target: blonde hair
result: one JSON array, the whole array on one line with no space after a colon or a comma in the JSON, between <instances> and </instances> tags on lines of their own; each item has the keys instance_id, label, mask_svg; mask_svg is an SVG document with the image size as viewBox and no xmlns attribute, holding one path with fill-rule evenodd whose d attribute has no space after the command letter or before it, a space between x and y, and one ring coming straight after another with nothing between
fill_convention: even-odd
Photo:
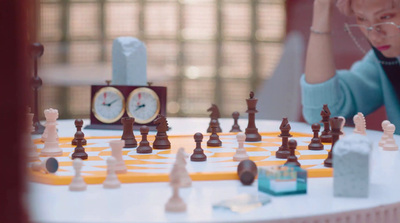
<instances>
[{"instance_id":1,"label":"blonde hair","mask_svg":"<svg viewBox=\"0 0 400 223\"><path fill-rule=\"evenodd\" d=\"M354 13L351 7L352 0L338 0L336 4L337 7L341 13L347 16L350 16L354 14ZM393 0L393 7L400 7L400 0Z\"/></svg>"}]
</instances>

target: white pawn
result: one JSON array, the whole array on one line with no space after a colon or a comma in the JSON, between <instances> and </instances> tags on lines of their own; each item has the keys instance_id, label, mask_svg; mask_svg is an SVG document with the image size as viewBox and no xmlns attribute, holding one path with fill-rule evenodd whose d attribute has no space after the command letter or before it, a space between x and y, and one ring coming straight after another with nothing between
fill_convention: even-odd
<instances>
[{"instance_id":1,"label":"white pawn","mask_svg":"<svg viewBox=\"0 0 400 223\"><path fill-rule=\"evenodd\" d=\"M355 128L353 132L357 134L366 135L366 123L364 115L360 112L359 112L353 117L354 125L355 123Z\"/></svg>"},{"instance_id":2,"label":"white pawn","mask_svg":"<svg viewBox=\"0 0 400 223\"><path fill-rule=\"evenodd\" d=\"M57 125L56 119L57 120L59 116L58 110L57 109L49 108L50 109L45 109L44 112L46 120L45 127L44 131L41 138L41 141L44 142L46 141L49 133L47 132L49 131L47 127L48 123L49 124L55 123L53 124ZM58 137L57 130L55 130L56 132L56 136L57 142L59 138ZM50 112L52 115L47 115ZM53 115L54 112L57 115Z\"/></svg>"},{"instance_id":3,"label":"white pawn","mask_svg":"<svg viewBox=\"0 0 400 223\"><path fill-rule=\"evenodd\" d=\"M61 148L59 148L58 136L57 133L56 127L56 123L55 121L58 116L58 111L55 109L46 109L45 112L46 119L51 120L55 120L46 124L47 133L47 137L45 143L44 142L44 147L41 151L40 155L43 156L62 156L63 152Z\"/></svg>"},{"instance_id":4,"label":"white pawn","mask_svg":"<svg viewBox=\"0 0 400 223\"><path fill-rule=\"evenodd\" d=\"M50 157L45 159L39 163L38 162L34 163L33 163L31 167L33 171L41 172L46 174L53 173L57 172L59 165L58 161L54 157Z\"/></svg>"},{"instance_id":5,"label":"white pawn","mask_svg":"<svg viewBox=\"0 0 400 223\"><path fill-rule=\"evenodd\" d=\"M122 149L125 145L125 141L123 140L113 140L109 142L109 143L112 150L112 156L116 159L116 163L115 172L119 174L128 172L127 171L127 169L125 163L123 159L122 153Z\"/></svg>"},{"instance_id":6,"label":"white pawn","mask_svg":"<svg viewBox=\"0 0 400 223\"><path fill-rule=\"evenodd\" d=\"M344 126L346 122L346 119L342 116L338 116L338 118L343 120L340 128L340 132L343 133L343 134L338 137L341 138L345 136L345 134L343 130Z\"/></svg>"},{"instance_id":7,"label":"white pawn","mask_svg":"<svg viewBox=\"0 0 400 223\"><path fill-rule=\"evenodd\" d=\"M113 156L107 158L107 175L105 180L103 183L103 188L112 189L116 188L120 188L121 184L115 172L117 161Z\"/></svg>"},{"instance_id":8,"label":"white pawn","mask_svg":"<svg viewBox=\"0 0 400 223\"><path fill-rule=\"evenodd\" d=\"M173 168L177 168L179 173L180 179L180 187L189 187L192 185L192 181L188 172L186 168L186 158L189 156L184 152L184 148L180 148L177 153L175 163Z\"/></svg>"},{"instance_id":9,"label":"white pawn","mask_svg":"<svg viewBox=\"0 0 400 223\"><path fill-rule=\"evenodd\" d=\"M236 137L238 142L238 150L237 148L235 155L234 153L233 160L236 161L240 161L249 159L249 157L244 147L244 142L246 138L246 137L245 133L241 133L243 132L239 133L238 133Z\"/></svg>"},{"instance_id":10,"label":"white pawn","mask_svg":"<svg viewBox=\"0 0 400 223\"><path fill-rule=\"evenodd\" d=\"M185 212L186 210L186 205L179 195L179 188L181 183L181 179L180 172L179 168L175 168L176 166L175 164L174 167L171 172L169 176L170 180L170 184L173 189L173 194L171 198L168 201L165 206L165 210L169 212Z\"/></svg>"},{"instance_id":11,"label":"white pawn","mask_svg":"<svg viewBox=\"0 0 400 223\"><path fill-rule=\"evenodd\" d=\"M69 190L72 191L82 191L86 190L87 186L82 176L81 175L81 171L83 164L83 163L82 159L78 158L75 158L73 161L73 167L75 171L75 175L72 180L72 181L69 186Z\"/></svg>"},{"instance_id":12,"label":"white pawn","mask_svg":"<svg viewBox=\"0 0 400 223\"><path fill-rule=\"evenodd\" d=\"M391 125L390 121L386 120L384 120L381 125L382 126L383 134L380 140L378 145L381 147L383 147L388 137L387 131L387 127L390 123Z\"/></svg>"},{"instance_id":13,"label":"white pawn","mask_svg":"<svg viewBox=\"0 0 400 223\"><path fill-rule=\"evenodd\" d=\"M32 113L28 113L27 115L28 119L27 128L24 134L25 134L26 142L28 144L26 144L28 151L28 157L29 161L35 161L39 160L39 156L37 152L37 147L33 142L31 138L31 132L33 132L35 130L32 124L33 124L33 118L34 114Z\"/></svg>"},{"instance_id":14,"label":"white pawn","mask_svg":"<svg viewBox=\"0 0 400 223\"><path fill-rule=\"evenodd\" d=\"M388 151L394 151L398 150L398 147L393 137L393 135L395 131L395 126L393 124L389 124L386 128L387 129L387 133L388 137L386 140L384 145L383 146L383 150Z\"/></svg>"}]
</instances>

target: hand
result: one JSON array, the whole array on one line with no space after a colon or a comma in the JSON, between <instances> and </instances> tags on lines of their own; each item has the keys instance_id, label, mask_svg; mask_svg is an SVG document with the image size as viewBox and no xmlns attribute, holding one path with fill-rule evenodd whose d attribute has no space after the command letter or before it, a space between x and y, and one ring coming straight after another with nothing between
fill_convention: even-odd
<instances>
[{"instance_id":1,"label":"hand","mask_svg":"<svg viewBox=\"0 0 400 223\"><path fill-rule=\"evenodd\" d=\"M105 105L109 107L114 103L120 99L116 99L114 100L109 103L105 104Z\"/></svg>"}]
</instances>

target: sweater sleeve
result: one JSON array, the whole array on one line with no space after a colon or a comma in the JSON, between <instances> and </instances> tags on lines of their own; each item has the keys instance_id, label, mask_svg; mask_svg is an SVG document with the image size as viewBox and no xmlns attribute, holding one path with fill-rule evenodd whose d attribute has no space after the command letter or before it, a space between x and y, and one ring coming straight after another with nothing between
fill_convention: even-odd
<instances>
[{"instance_id":1,"label":"sweater sleeve","mask_svg":"<svg viewBox=\"0 0 400 223\"><path fill-rule=\"evenodd\" d=\"M302 97L303 113L305 120L309 123L315 123L321 120L320 114L323 104L327 104L331 112L331 117L336 116L343 116L347 118L351 117L358 112L362 112L365 116L374 111L383 104L383 96L380 78L380 72L383 72L372 51L371 51L360 61L354 63L350 70L338 70L333 78L330 79L325 82L317 84L310 84L305 81L305 77L303 74L300 81L302 92Z\"/></svg>"}]
</instances>

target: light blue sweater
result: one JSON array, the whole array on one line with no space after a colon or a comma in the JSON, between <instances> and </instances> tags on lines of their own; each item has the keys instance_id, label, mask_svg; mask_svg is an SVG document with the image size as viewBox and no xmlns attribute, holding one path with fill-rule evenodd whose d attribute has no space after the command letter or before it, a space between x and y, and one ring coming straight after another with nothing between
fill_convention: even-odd
<instances>
[{"instance_id":1,"label":"light blue sweater","mask_svg":"<svg viewBox=\"0 0 400 223\"><path fill-rule=\"evenodd\" d=\"M323 104L327 104L331 112L331 117L336 116L343 116L347 118L352 118L358 112L362 112L365 116L371 113L381 106L385 105L389 121L396 126L396 134L400 134L400 104L392 85L386 75L373 51L372 50L367 53L363 59L354 63L350 70L338 70L334 77L325 82L317 84L310 84L305 81L304 74L301 78L303 113L305 120L309 123L315 123L321 120L320 114Z\"/></svg>"}]
</instances>

